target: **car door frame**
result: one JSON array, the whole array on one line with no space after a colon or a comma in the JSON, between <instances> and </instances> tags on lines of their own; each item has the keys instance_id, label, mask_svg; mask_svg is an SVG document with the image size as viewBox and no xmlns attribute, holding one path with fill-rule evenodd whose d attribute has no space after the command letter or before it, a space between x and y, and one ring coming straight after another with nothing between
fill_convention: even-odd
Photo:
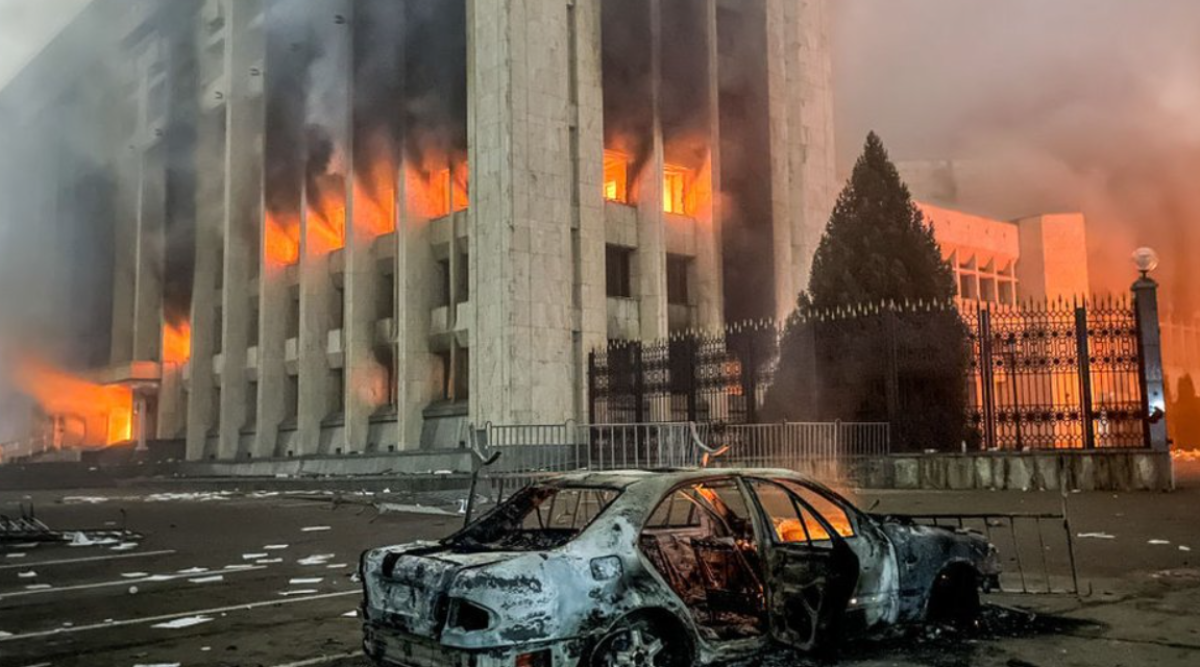
<instances>
[{"instance_id":1,"label":"car door frame","mask_svg":"<svg viewBox=\"0 0 1200 667\"><path fill-rule=\"evenodd\" d=\"M768 611L768 631L774 640L802 651L814 651L840 635L841 624L858 580L858 559L854 551L823 517L802 498L770 477L747 475L738 478L753 505L763 565L763 575ZM831 538L829 547L813 545L806 528L806 540L802 543L784 543L779 540L770 517L754 487L757 482L783 491L796 507L801 509L818 522ZM798 611L808 615L809 636L805 637L788 622ZM788 581L788 575L800 577L798 581Z\"/></svg>"}]
</instances>

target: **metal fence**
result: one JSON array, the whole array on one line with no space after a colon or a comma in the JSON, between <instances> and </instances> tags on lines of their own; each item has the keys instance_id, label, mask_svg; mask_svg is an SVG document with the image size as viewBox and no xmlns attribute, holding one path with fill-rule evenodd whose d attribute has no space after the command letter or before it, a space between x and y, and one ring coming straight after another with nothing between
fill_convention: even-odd
<instances>
[{"instance_id":1,"label":"metal fence","mask_svg":"<svg viewBox=\"0 0 1200 667\"><path fill-rule=\"evenodd\" d=\"M721 334L686 334L655 342L616 342L589 355L590 420L610 423L695 422L731 425L751 425L782 418L804 421L887 421L897 449L922 450L939 443L957 450L964 439L971 449L995 450L1137 448L1149 446L1142 328L1159 326L1157 322L1139 323L1134 300L1128 297L1070 303L1062 301L1006 306L961 302L878 304L794 317L788 330L766 321L733 327ZM962 405L962 398L949 396L959 381L966 385L968 435L943 425L955 421L952 405ZM787 366L780 369L781 339L791 340ZM788 392L772 392L775 378L787 379Z\"/></svg>"},{"instance_id":2,"label":"metal fence","mask_svg":"<svg viewBox=\"0 0 1200 667\"><path fill-rule=\"evenodd\" d=\"M1091 303L1035 304L1019 308L979 309L963 313L971 333L972 362L968 385L971 402L970 419L986 449L1137 448L1147 444L1143 416L1148 413L1141 378L1141 355L1136 314L1129 299L1114 299Z\"/></svg>"},{"instance_id":3,"label":"metal fence","mask_svg":"<svg viewBox=\"0 0 1200 667\"><path fill-rule=\"evenodd\" d=\"M562 472L701 467L707 465L726 467L740 466L801 469L808 461L840 461L856 457L881 456L889 453L889 425L873 423L788 423L764 425L699 425L694 422L584 425L568 422L556 425L487 426L477 431L474 445L485 459L500 455L486 470L487 475L537 475Z\"/></svg>"}]
</instances>

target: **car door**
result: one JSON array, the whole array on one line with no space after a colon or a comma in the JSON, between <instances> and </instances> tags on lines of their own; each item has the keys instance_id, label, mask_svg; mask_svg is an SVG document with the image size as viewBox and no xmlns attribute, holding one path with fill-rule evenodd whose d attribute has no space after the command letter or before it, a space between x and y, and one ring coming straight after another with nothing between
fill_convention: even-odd
<instances>
[{"instance_id":1,"label":"car door","mask_svg":"<svg viewBox=\"0 0 1200 667\"><path fill-rule=\"evenodd\" d=\"M835 642L840 632L841 622L858 580L858 558L836 530L798 495L786 487L770 480L751 478L745 481L753 495L758 511L767 598L769 629L773 639L800 650L810 651L821 645Z\"/></svg>"}]
</instances>

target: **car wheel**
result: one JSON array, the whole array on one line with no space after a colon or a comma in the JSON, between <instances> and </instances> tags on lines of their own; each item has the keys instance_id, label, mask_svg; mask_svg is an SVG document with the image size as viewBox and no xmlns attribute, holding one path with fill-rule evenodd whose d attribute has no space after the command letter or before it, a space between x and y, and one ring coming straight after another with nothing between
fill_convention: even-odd
<instances>
[{"instance_id":1,"label":"car wheel","mask_svg":"<svg viewBox=\"0 0 1200 667\"><path fill-rule=\"evenodd\" d=\"M648 619L634 619L621 622L599 641L592 653L589 667L685 667L691 664L689 653L679 640L670 638L659 626Z\"/></svg>"},{"instance_id":2,"label":"car wheel","mask_svg":"<svg viewBox=\"0 0 1200 667\"><path fill-rule=\"evenodd\" d=\"M941 573L935 581L930 596L927 617L929 621L963 627L971 625L980 615L981 606L978 581L978 577L974 571L964 568L953 568Z\"/></svg>"}]
</instances>

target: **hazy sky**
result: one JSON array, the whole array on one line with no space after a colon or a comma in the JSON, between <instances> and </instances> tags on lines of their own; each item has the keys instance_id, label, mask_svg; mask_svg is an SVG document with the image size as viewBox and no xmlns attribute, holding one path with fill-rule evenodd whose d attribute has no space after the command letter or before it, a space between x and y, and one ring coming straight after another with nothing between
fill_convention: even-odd
<instances>
[{"instance_id":1,"label":"hazy sky","mask_svg":"<svg viewBox=\"0 0 1200 667\"><path fill-rule=\"evenodd\" d=\"M77 13L87 4L90 0L0 0L0 86L8 82L38 50Z\"/></svg>"}]
</instances>

